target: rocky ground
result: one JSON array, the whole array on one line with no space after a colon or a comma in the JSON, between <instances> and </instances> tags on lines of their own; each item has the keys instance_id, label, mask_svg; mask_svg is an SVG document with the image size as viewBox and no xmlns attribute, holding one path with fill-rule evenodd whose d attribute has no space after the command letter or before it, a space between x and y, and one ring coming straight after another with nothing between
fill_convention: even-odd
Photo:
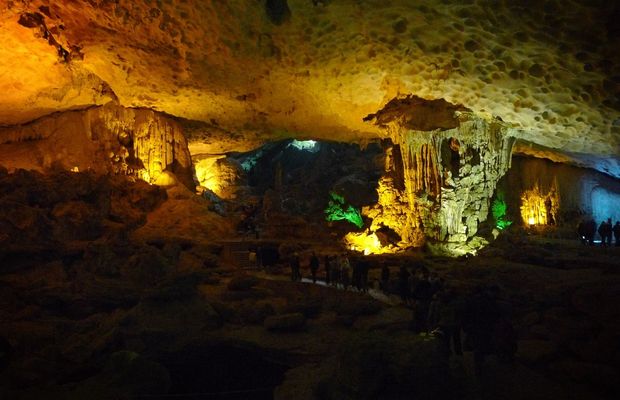
<instances>
[{"instance_id":1,"label":"rocky ground","mask_svg":"<svg viewBox=\"0 0 620 400\"><path fill-rule=\"evenodd\" d=\"M0 397L10 399L105 399L156 398L165 394L178 398L277 399L443 399L601 399L614 397L619 393L620 349L617 301L620 293L620 248L589 248L578 243L519 232L503 235L476 258L448 259L419 254L371 257L371 283L380 277L380 264L390 264L394 279L400 262L420 260L464 298L479 285L497 285L504 312L514 325L519 336L516 363L506 366L490 356L481 377L474 377L471 351L460 357L444 357L434 336L415 334L409 330L413 312L394 296L375 296L302 282L289 282L289 268L278 263L264 270L244 269L225 263L220 239L234 239L233 223L210 211L208 202L180 188L165 190L137 182L66 173L49 176L20 172L10 175L0 172L0 347ZM302 243L302 247L325 249L318 243Z\"/></svg>"}]
</instances>

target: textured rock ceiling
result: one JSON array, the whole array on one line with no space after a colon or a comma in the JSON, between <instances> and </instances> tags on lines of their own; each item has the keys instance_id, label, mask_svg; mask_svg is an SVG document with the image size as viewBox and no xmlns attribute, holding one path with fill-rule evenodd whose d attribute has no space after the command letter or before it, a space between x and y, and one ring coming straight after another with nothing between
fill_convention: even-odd
<instances>
[{"instance_id":1,"label":"textured rock ceiling","mask_svg":"<svg viewBox=\"0 0 620 400\"><path fill-rule=\"evenodd\" d=\"M514 125L517 136L527 143L573 155L587 164L620 176L612 167L620 158L620 23L620 7L609 1L520 1L302 0L166 0L0 1L0 124L21 123L53 111L104 103L116 97L122 105L148 107L193 120L205 121L223 131L254 133L261 137L303 136L357 140L377 136L379 128L362 120L398 95L411 94L430 99L445 99L478 112L495 115ZM526 150L536 155L534 147L522 146Z\"/></svg>"}]
</instances>

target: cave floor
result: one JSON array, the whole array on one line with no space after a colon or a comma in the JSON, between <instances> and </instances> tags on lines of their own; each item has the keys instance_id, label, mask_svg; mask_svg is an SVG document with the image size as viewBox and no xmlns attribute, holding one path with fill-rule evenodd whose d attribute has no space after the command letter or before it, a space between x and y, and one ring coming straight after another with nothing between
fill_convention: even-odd
<instances>
[{"instance_id":1,"label":"cave floor","mask_svg":"<svg viewBox=\"0 0 620 400\"><path fill-rule=\"evenodd\" d=\"M366 341L378 340L379 346L410 346L413 358L404 360L387 349L386 363L431 370L436 367L437 355L430 350L435 339L411 332L412 311L395 294L385 295L376 290L371 295L304 282L291 282L287 265L276 265L261 270L228 266L215 255L212 244L184 241L89 245L70 260L63 256L31 260L6 256L0 274L1 297L0 336L10 344L10 357L4 358L0 378L0 397L13 399L60 398L138 398L142 395L203 393L236 393L245 398L274 398L364 398L363 393L382 393L369 383L377 376L361 367ZM500 304L519 336L515 364L503 365L493 355L487 359L481 378L474 375L472 353L466 350L463 357L452 356L443 366L454 387L438 394L438 398L505 399L600 399L614 397L618 392L620 316L617 306L620 290L620 248L585 247L574 241L523 235L505 235L474 258L450 259L420 255L371 257L370 282L378 281L382 263L390 265L393 280L397 275L398 261L420 260L463 297L482 285L499 287ZM196 362L213 377L197 376L202 384L189 383L175 369L187 358L186 354L202 355ZM105 263L120 263L119 257L134 260L117 271ZM310 276L304 259L301 273ZM384 366L367 361L371 370ZM427 387L420 396L434 392ZM252 392L264 385L267 391Z\"/></svg>"}]
</instances>

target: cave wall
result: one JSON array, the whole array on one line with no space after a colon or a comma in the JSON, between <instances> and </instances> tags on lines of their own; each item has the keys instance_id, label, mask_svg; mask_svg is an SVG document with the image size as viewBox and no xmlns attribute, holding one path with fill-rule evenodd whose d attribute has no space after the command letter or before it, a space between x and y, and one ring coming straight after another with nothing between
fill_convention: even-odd
<instances>
[{"instance_id":1,"label":"cave wall","mask_svg":"<svg viewBox=\"0 0 620 400\"><path fill-rule=\"evenodd\" d=\"M611 217L614 222L620 220L620 181L591 169L581 168L537 158L514 156L511 168L498 186L498 190L504 193L508 207L507 213L513 221L522 221L519 212L521 205L521 194L526 191L538 186L541 193L548 193L555 187L559 196L559 218L558 223L562 225L576 225L581 217L593 217L597 223Z\"/></svg>"},{"instance_id":2,"label":"cave wall","mask_svg":"<svg viewBox=\"0 0 620 400\"><path fill-rule=\"evenodd\" d=\"M27 124L0 128L0 164L9 170L22 169L44 171L51 168L127 175L142 179L150 183L167 184L177 180L190 188L194 188L191 158L182 127L171 118L161 113L146 109L135 109L119 106L114 103L109 103L104 106L52 114Z\"/></svg>"}]
</instances>

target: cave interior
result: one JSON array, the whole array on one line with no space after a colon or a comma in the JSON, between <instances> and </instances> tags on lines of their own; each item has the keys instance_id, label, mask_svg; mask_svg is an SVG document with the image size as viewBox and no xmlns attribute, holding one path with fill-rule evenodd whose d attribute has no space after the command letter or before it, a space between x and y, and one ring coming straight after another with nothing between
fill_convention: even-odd
<instances>
[{"instance_id":1,"label":"cave interior","mask_svg":"<svg viewBox=\"0 0 620 400\"><path fill-rule=\"evenodd\" d=\"M606 1L340 0L128 1L0 0L0 309L0 399L224 398L229 399L605 399L620 396L620 149L620 6Z\"/></svg>"}]
</instances>

